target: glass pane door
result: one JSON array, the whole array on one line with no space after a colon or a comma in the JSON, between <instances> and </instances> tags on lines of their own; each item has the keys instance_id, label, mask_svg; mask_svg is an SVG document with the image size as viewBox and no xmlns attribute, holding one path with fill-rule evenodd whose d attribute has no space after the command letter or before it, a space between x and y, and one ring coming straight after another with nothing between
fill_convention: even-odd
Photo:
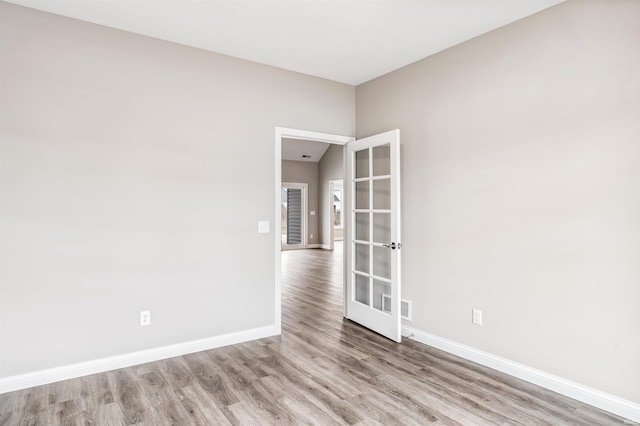
<instances>
[{"instance_id":1,"label":"glass pane door","mask_svg":"<svg viewBox=\"0 0 640 426\"><path fill-rule=\"evenodd\" d=\"M306 184L287 183L283 184L281 190L281 223L282 249L304 248L306 245L305 237L306 233Z\"/></svg>"},{"instance_id":2,"label":"glass pane door","mask_svg":"<svg viewBox=\"0 0 640 426\"><path fill-rule=\"evenodd\" d=\"M400 305L399 236L399 131L391 131L383 134L353 142L348 145L349 162L347 166L348 176L350 227L349 251L347 259L349 270L347 293L347 317L396 341L400 340Z\"/></svg>"}]
</instances>

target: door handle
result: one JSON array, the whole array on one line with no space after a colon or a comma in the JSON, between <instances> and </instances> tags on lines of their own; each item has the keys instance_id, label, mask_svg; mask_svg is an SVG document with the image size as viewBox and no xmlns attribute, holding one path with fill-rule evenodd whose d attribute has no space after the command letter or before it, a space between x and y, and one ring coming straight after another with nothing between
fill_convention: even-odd
<instances>
[{"instance_id":1,"label":"door handle","mask_svg":"<svg viewBox=\"0 0 640 426\"><path fill-rule=\"evenodd\" d=\"M394 242L389 243L391 244L383 244L383 247L389 248L393 250L396 249L396 243Z\"/></svg>"}]
</instances>

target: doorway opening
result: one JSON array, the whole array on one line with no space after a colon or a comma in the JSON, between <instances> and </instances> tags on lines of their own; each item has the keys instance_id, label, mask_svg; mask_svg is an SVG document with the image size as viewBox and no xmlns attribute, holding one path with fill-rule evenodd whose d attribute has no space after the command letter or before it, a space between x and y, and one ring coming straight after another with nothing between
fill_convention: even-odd
<instances>
[{"instance_id":1,"label":"doorway opening","mask_svg":"<svg viewBox=\"0 0 640 426\"><path fill-rule=\"evenodd\" d=\"M284 226L283 207L283 197L285 193L283 189L283 146L287 146L294 150L312 142L334 145L333 151L339 151L342 160L344 156L344 145L354 140L353 137L321 133L295 129L276 127L275 132L275 167L276 171L275 182L276 193L275 208L275 262L275 323L279 333L282 329L282 276L283 236L282 231ZM315 194L307 181L307 202L306 229L301 232L300 239L307 242L303 247L333 249L334 227L335 216L332 212L334 204L329 196L331 185L328 178L326 185L316 182ZM313 161L313 154L307 154L303 148L301 152L297 152L301 161ZM345 170L343 161L341 161L340 170L340 176L333 176L332 180L341 180ZM340 273L343 287L346 283L344 270ZM345 252L333 254L343 256L342 265L347 264L344 260ZM315 232L308 230L311 224ZM343 222L343 233L345 227ZM296 232L293 226L291 229Z\"/></svg>"}]
</instances>

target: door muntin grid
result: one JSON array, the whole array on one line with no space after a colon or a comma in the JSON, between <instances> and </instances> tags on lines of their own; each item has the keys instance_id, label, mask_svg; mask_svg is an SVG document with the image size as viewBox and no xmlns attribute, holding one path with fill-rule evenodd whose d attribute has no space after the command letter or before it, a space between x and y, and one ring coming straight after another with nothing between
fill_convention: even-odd
<instances>
[{"instance_id":1,"label":"door muntin grid","mask_svg":"<svg viewBox=\"0 0 640 426\"><path fill-rule=\"evenodd\" d=\"M356 151L352 153L353 177L351 183L354 196L352 212L352 248L353 260L352 281L352 297L354 301L386 315L391 315L383 307L383 299L391 293L392 261L392 250L384 246L392 241L391 226L391 169L390 144L385 144Z\"/></svg>"}]
</instances>

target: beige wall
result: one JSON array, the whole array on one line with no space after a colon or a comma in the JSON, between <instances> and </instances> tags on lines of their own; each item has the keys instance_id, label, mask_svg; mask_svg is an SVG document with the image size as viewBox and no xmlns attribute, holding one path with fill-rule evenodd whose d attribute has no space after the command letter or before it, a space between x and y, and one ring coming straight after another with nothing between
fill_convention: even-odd
<instances>
[{"instance_id":1,"label":"beige wall","mask_svg":"<svg viewBox=\"0 0 640 426\"><path fill-rule=\"evenodd\" d=\"M352 87L31 10L0 2L0 221L0 377L203 338L273 324L274 294L273 234L256 234L257 220L274 220L274 125L347 135L354 134L355 91ZM400 127L403 147L404 297L413 300L413 326L640 403L640 308L640 190L640 104L639 1L612 1L570 1L358 87L358 137ZM484 326L470 324L471 308L484 309ZM152 326L140 328L139 311L152 310Z\"/></svg>"},{"instance_id":2,"label":"beige wall","mask_svg":"<svg viewBox=\"0 0 640 426\"><path fill-rule=\"evenodd\" d=\"M318 166L319 194L319 233L321 238L320 243L326 246L330 245L330 233L331 229L327 226L332 207L330 188L330 180L336 180L343 179L344 171L343 155L344 147L340 145L331 145L321 159Z\"/></svg>"},{"instance_id":3,"label":"beige wall","mask_svg":"<svg viewBox=\"0 0 640 426\"><path fill-rule=\"evenodd\" d=\"M353 87L36 11L0 2L0 86L1 220L0 377L18 374L274 324L274 234L257 234L258 220L274 221L275 125L345 135L354 134L355 91ZM140 310L151 310L152 325L139 327Z\"/></svg>"},{"instance_id":4,"label":"beige wall","mask_svg":"<svg viewBox=\"0 0 640 426\"><path fill-rule=\"evenodd\" d=\"M394 128L401 129L403 200L403 297L414 301L412 326L627 399L640 403L640 1L570 1L357 87L357 136L363 137ZM471 308L484 310L484 326L471 325Z\"/></svg>"},{"instance_id":5,"label":"beige wall","mask_svg":"<svg viewBox=\"0 0 640 426\"><path fill-rule=\"evenodd\" d=\"M297 183L308 183L307 194L308 199L307 206L307 245L318 244L318 163L314 162L295 161L289 160L282 160L281 178L282 182ZM316 212L312 216L311 212Z\"/></svg>"}]
</instances>

